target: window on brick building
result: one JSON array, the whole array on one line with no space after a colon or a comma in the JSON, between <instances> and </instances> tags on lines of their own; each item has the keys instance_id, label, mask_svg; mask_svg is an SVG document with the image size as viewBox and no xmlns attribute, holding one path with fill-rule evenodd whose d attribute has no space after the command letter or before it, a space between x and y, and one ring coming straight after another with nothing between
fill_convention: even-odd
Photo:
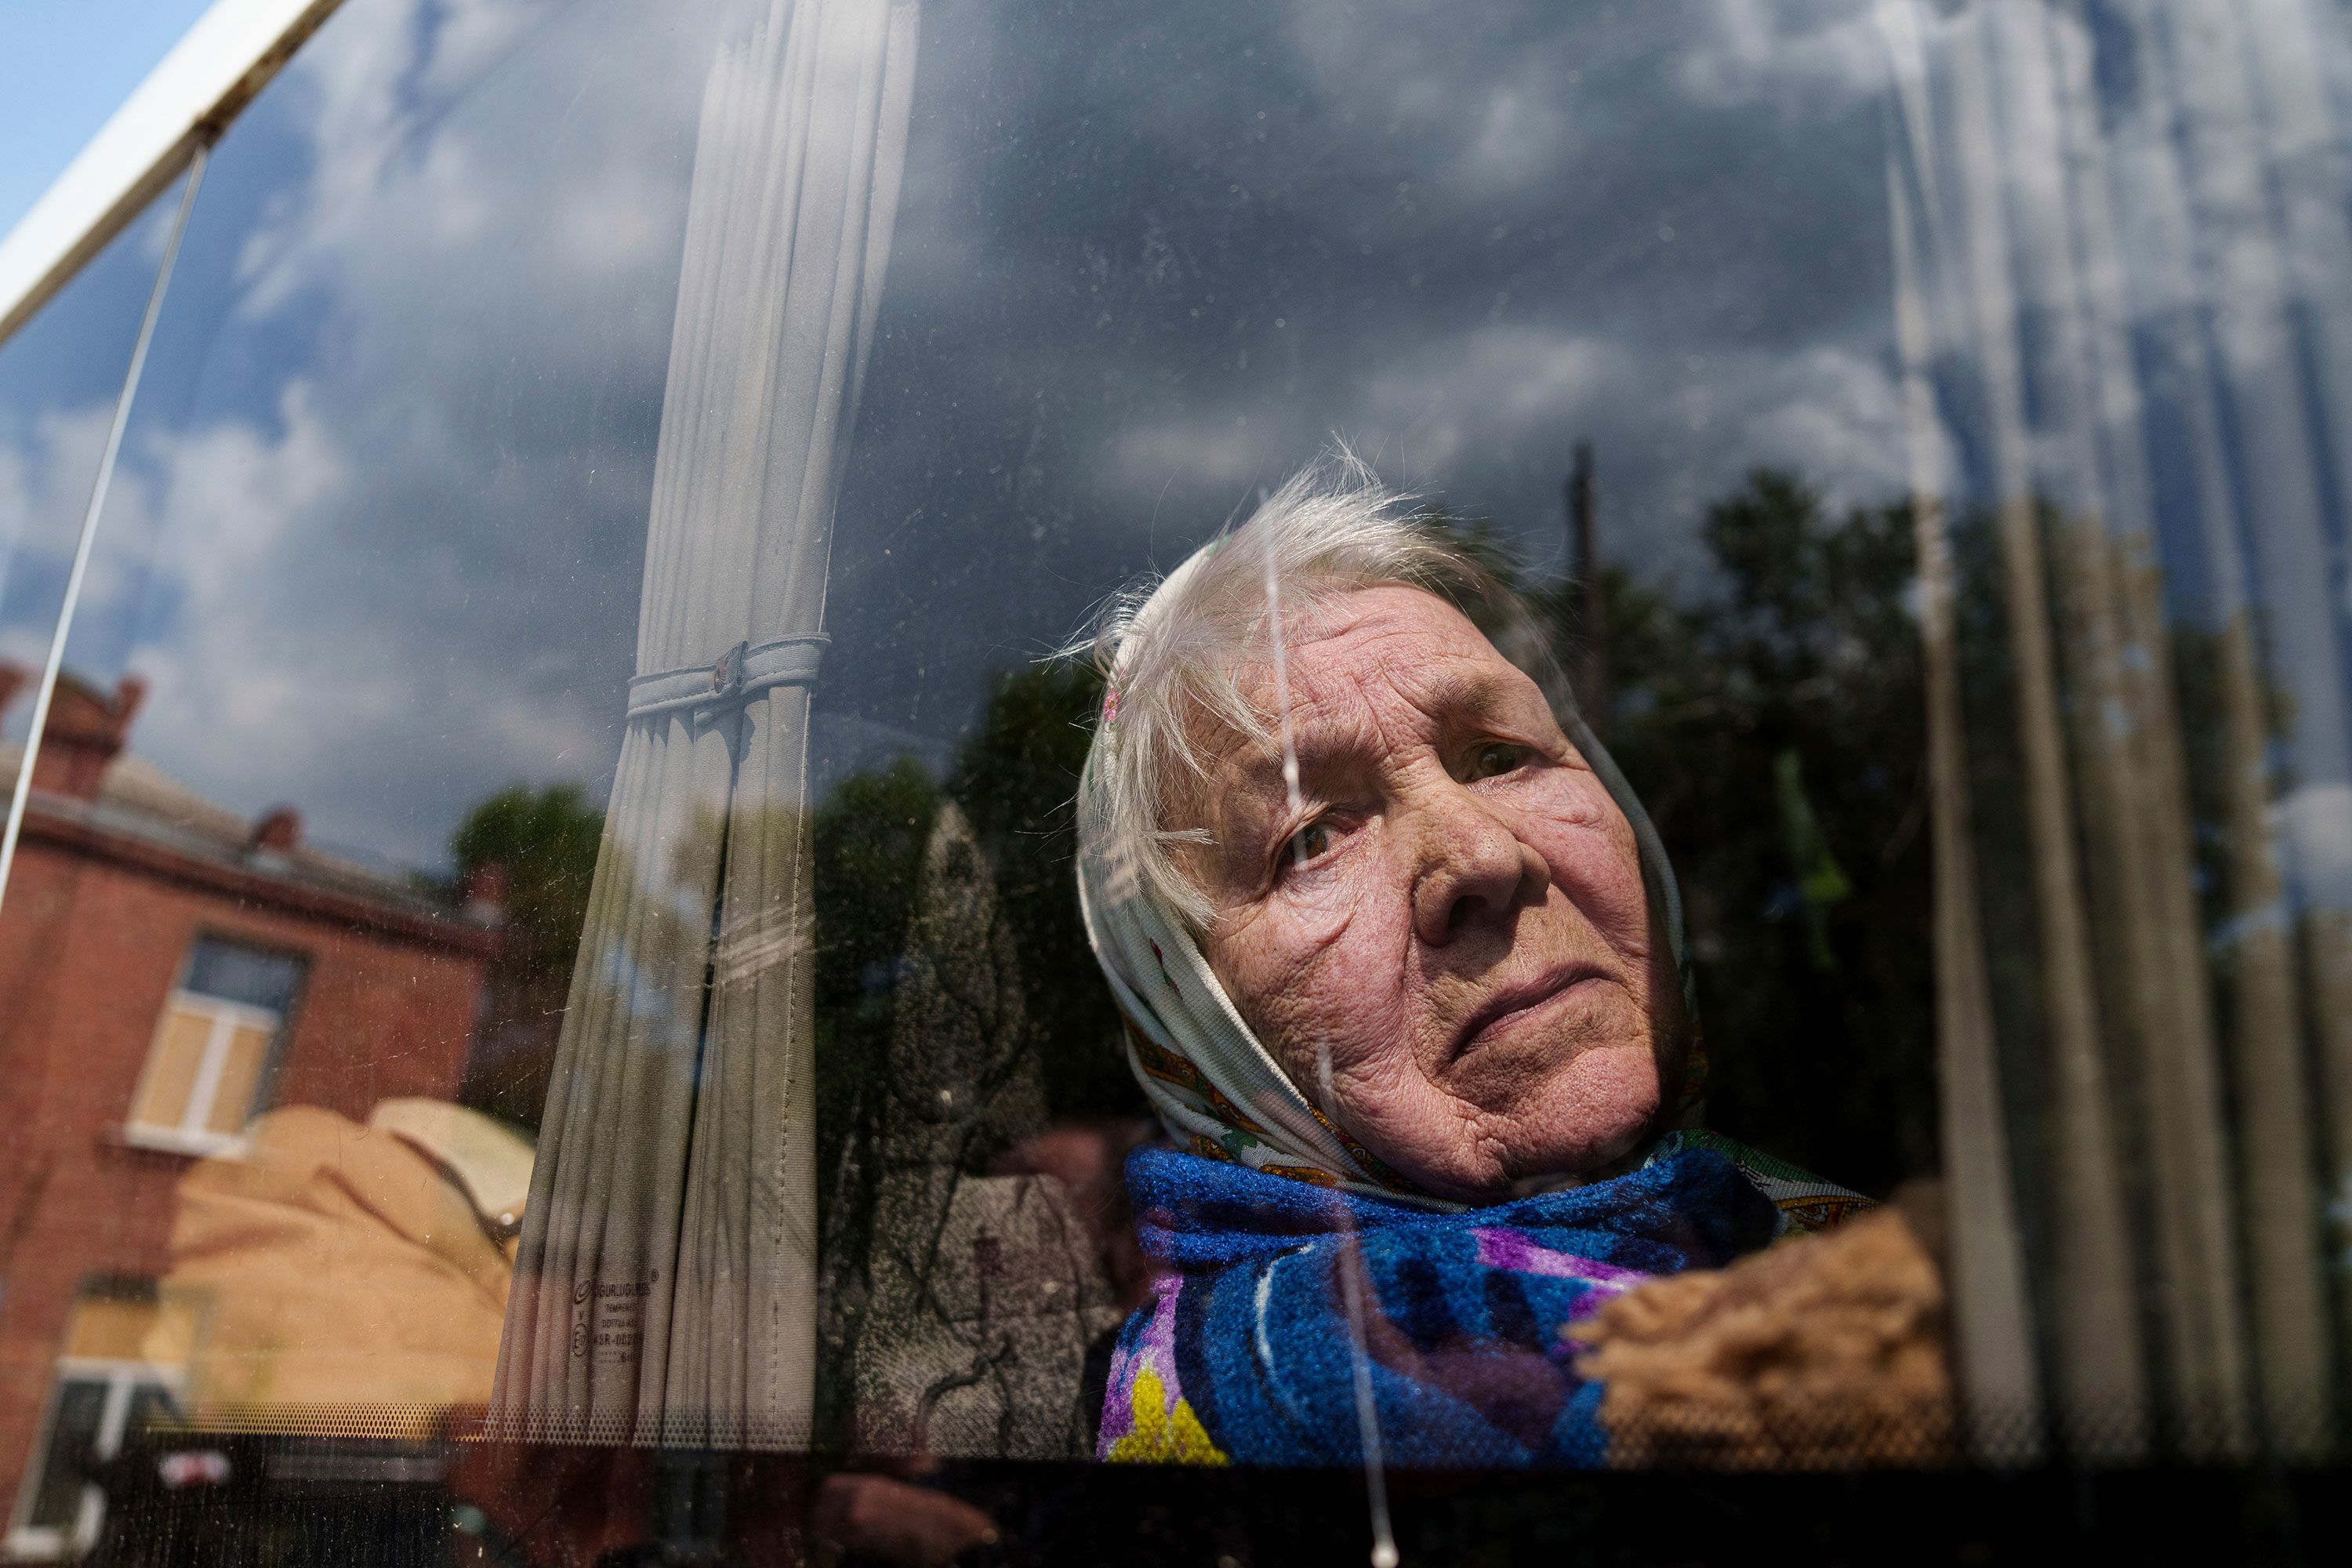
<instances>
[{"instance_id":1,"label":"window on brick building","mask_svg":"<svg viewBox=\"0 0 2352 1568\"><path fill-rule=\"evenodd\" d=\"M184 1304L159 1299L152 1280L117 1279L88 1285L72 1310L37 1444L26 1465L5 1550L12 1559L45 1559L76 1554L94 1542L102 1513L104 1497L91 1472L119 1454L126 1439L173 1418L194 1322Z\"/></svg>"},{"instance_id":2,"label":"window on brick building","mask_svg":"<svg viewBox=\"0 0 2352 1568\"><path fill-rule=\"evenodd\" d=\"M162 1012L125 1127L126 1137L143 1145L207 1154L234 1145L264 1097L278 1043L289 1024L303 971L300 958L212 938L199 938L191 950L183 978Z\"/></svg>"}]
</instances>

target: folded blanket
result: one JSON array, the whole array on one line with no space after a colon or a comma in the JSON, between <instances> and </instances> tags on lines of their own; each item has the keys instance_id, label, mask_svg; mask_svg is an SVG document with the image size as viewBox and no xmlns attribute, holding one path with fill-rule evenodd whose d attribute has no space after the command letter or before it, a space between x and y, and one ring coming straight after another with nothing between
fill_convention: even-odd
<instances>
[{"instance_id":1,"label":"folded blanket","mask_svg":"<svg viewBox=\"0 0 2352 1568\"><path fill-rule=\"evenodd\" d=\"M1610 1433L1612 1465L1772 1468L1811 1468L1944 1463L1958 1453L1946 1293L1932 1237L1940 1195L1916 1192L1913 1201L1738 1261L1724 1270L1695 1270L1612 1300L1577 1328L1575 1338L1591 1346L1581 1370L1607 1388L1600 1414Z\"/></svg>"},{"instance_id":2,"label":"folded blanket","mask_svg":"<svg viewBox=\"0 0 2352 1568\"><path fill-rule=\"evenodd\" d=\"M1641 1169L1603 1182L1481 1208L1445 1213L1311 1184L1160 1147L1130 1157L1128 1180L1145 1252L1164 1268L1151 1300L1122 1328L1110 1369L1097 1456L1112 1462L1351 1466L1362 1462L1354 1345L1345 1295L1350 1272L1361 1289L1370 1388L1386 1461L1403 1467L1483 1468L1599 1465L1607 1458L1598 1385L1580 1374L1571 1325L1646 1279L1723 1264L1769 1241L1784 1226L1781 1210L1719 1146L1670 1135Z\"/></svg>"},{"instance_id":3,"label":"folded blanket","mask_svg":"<svg viewBox=\"0 0 2352 1568\"><path fill-rule=\"evenodd\" d=\"M474 1193L513 1205L528 1179L529 1143L466 1110L397 1100L365 1127L317 1106L283 1107L256 1119L238 1154L198 1162L179 1182L164 1294L193 1304L205 1325L188 1371L187 1405L200 1421L274 1430L331 1428L393 1436L433 1431L446 1410L488 1402L513 1261L497 1215L479 1212Z\"/></svg>"}]
</instances>

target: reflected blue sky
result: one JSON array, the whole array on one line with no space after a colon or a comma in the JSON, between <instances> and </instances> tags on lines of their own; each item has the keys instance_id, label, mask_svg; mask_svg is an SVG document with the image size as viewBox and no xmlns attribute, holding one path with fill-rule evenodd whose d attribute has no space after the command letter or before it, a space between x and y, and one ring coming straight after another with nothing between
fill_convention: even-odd
<instances>
[{"instance_id":1,"label":"reflected blue sky","mask_svg":"<svg viewBox=\"0 0 2352 1568\"><path fill-rule=\"evenodd\" d=\"M43 666L62 602L67 568L88 507L106 437L182 189L176 181L141 218L109 245L33 319L0 346L0 660L30 677ZM0 739L22 742L32 706L26 697L0 710ZM0 767L0 783L14 773Z\"/></svg>"}]
</instances>

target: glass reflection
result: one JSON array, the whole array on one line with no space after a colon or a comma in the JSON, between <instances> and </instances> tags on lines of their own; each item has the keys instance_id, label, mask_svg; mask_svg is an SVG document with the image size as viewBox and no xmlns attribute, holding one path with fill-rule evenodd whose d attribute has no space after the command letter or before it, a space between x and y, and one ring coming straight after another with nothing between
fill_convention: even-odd
<instances>
[{"instance_id":1,"label":"glass reflection","mask_svg":"<svg viewBox=\"0 0 2352 1568\"><path fill-rule=\"evenodd\" d=\"M1985 918L1946 898L1938 934L1973 973L1969 1050L1979 1076L1947 1142L1983 1146L2002 1137L1991 1072L2036 1109L2012 1119L2055 1436L2077 1456L2315 1457L2333 1451L2345 1346L2328 1302L2328 1213L2347 1154L2340 814L2346 773L2345 626L2338 591L2345 388L2345 135L2329 84L2347 53L2341 16L2289 5L2255 22L2222 6L2000 7L1888 7L1883 20L1899 89L1887 163L1918 489L1949 500L1955 620L1931 632L1929 657L1953 659L1969 701L1937 740L1973 773L1974 845L1938 847L1944 890L1987 864ZM2020 1323L1997 1360L2012 1411L2032 1405L2013 1242L2002 1286L1962 1297L1962 1317ZM2014 1227L1979 1181L1961 1242Z\"/></svg>"},{"instance_id":2,"label":"glass reflection","mask_svg":"<svg viewBox=\"0 0 2352 1568\"><path fill-rule=\"evenodd\" d=\"M1619 661L1681 658L1664 618L1704 605L1728 574L1779 591L1794 563L1724 558L1706 532L1718 502L1726 551L1776 530L1795 547L1900 490L1899 418L1889 376L1883 190L1847 176L1878 153L1883 69L1863 16L1795 23L1750 47L1711 5L1579 15L1505 4L1441 22L1407 6L1187 7L1183 22L1028 4L951 9L918 101L906 199L831 581L836 660L819 705L945 742L971 731L995 683L1065 638L1105 591L1150 564L1171 565L1339 436L1515 561L1531 587L1556 580L1570 555L1561 494L1581 441L1596 454L1601 574L1627 596ZM1781 1117L1804 1157L1880 1188L1933 1159L1916 1076L1925 1018L1908 997L1872 1019L1914 1045L1873 1057L1865 1114L1808 1110L1853 1089L1837 1071L1724 1051L1718 1108ZM1621 699L1637 783L1658 791L1661 823L1691 821L1687 854L1715 857L1715 814L1651 735L1668 672L1630 668ZM1840 792L1820 817L1870 840L1858 812L1898 824L1916 782L1900 728L1858 745L1859 773L1806 757L1802 790ZM1710 1006L1710 1033L1728 1041L1780 1028L1782 999L1734 987ZM1720 847L1742 878L1785 859L1778 810L1768 800L1756 847ZM1725 940L1709 909L1731 901L1748 932L1750 891L1696 877L1702 945ZM1899 604L1870 646L1902 658ZM1750 494L1754 468L1793 476Z\"/></svg>"},{"instance_id":3,"label":"glass reflection","mask_svg":"<svg viewBox=\"0 0 2352 1568\"><path fill-rule=\"evenodd\" d=\"M131 1406L113 1392L82 1448L28 1458L48 1406L79 1411L68 1374L102 1279L110 1356L215 1429L335 1423L405 1440L488 1400L532 1149L618 732L694 132L721 7L352 0L229 130L214 154L123 445L43 752L68 833L28 845L7 904L5 1051L42 1068L10 1089L15 1255L7 1272L6 1475L47 1476L23 1507L47 1510L115 1456ZM152 234L135 229L0 354L0 474L9 487L8 643L41 638L88 493L74 431L103 425L153 268ZM104 293L130 297L123 323L86 321Z\"/></svg>"},{"instance_id":4,"label":"glass reflection","mask_svg":"<svg viewBox=\"0 0 2352 1568\"><path fill-rule=\"evenodd\" d=\"M1339 436L1432 503L1534 598L1605 708L1609 741L1656 815L1688 888L1716 1126L1877 1194L1937 1164L1911 536L1894 365L1885 186L1850 177L1883 155L1884 54L1864 7L1737 24L1721 7L1481 7L1441 19L1411 6L1187 7L1181 20L1053 5L995 5L929 16L899 231L835 546L820 710L907 734L908 761L836 788L817 843L865 885L818 884L818 919L838 1004L818 1025L846 1147L827 1158L826 1355L840 1442L983 1453L993 1420L1075 1385L1087 1436L1103 1415L1095 1366L1042 1360L1043 1302L971 1308L888 1306L908 1268L946 1289L1018 1231L974 1223L1024 1138L1087 1136L1105 1164L1138 1137L1139 1096L1105 1061L1118 1025L1094 984L1025 984L1046 1103L1015 1133L991 1100L921 1137L980 1152L934 1159L932 1220L889 1216L909 1178L856 1148L913 1143L928 1079L880 1068L938 983L918 890L985 798L987 759L1026 754L1037 787L1024 816L979 836L1011 923L1015 889L1069 877L1068 800L1095 689L1038 659L1118 583L1179 561ZM1058 890L1012 949L1089 973ZM968 1434L870 1417L964 1406ZM1580 584L1557 586L1576 546L1563 489L1583 496ZM992 1371L1008 1344L1024 1348L1017 1386Z\"/></svg>"},{"instance_id":5,"label":"glass reflection","mask_svg":"<svg viewBox=\"0 0 2352 1568\"><path fill-rule=\"evenodd\" d=\"M817 1491L819 1526L849 1545L984 1540L988 1516L950 1497L963 1459L1199 1456L1179 1426L1102 1427L1115 1332L1153 1290L1122 1172L1153 1124L1073 900L1071 797L1104 690L1082 662L1046 660L1108 590L1186 556L1339 437L1525 595L1670 848L1685 890L1712 1126L1855 1190L1941 1216L1969 1428L1900 1452L1787 1442L1738 1379L1613 1455L1693 1463L2326 1454L2346 1359L2326 1240L2345 1146L2343 463L2341 22L2291 3L2257 28L2202 4L1478 5L1197 1L1156 10L1033 0L571 6L352 0L222 142L135 415L48 743L92 837L44 871L59 914L0 956L39 975L7 1048L93 1064L24 1092L28 1268L10 1277L21 1429L57 1428L24 1503L53 1531L120 1412L167 1398L220 1423L366 1407L344 1427L425 1453L499 1388L506 1436L808 1448L854 1466ZM599 1531L709 1546L708 1469L652 1458ZM1670 1401L1691 1346L1627 1331L1603 1351L1615 1398ZM583 1480L475 1450L485 1531ZM1773 1268L1688 1280L1688 1321L1788 1279ZM298 1263L322 1251L377 1294L362 1316ZM26 524L0 614L58 561ZM58 1349L87 1332L114 1346L76 1384ZM67 1191L108 1192L103 1224L76 1227ZM45 427L0 399L0 444ZM1944 1367L1932 1321L1906 1365ZM253 1212L286 1244L239 1250Z\"/></svg>"},{"instance_id":6,"label":"glass reflection","mask_svg":"<svg viewBox=\"0 0 2352 1568\"><path fill-rule=\"evenodd\" d=\"M47 654L75 543L90 500L107 433L182 192L176 182L0 348L0 743L7 747L0 782L12 787L37 682Z\"/></svg>"},{"instance_id":7,"label":"glass reflection","mask_svg":"<svg viewBox=\"0 0 2352 1568\"><path fill-rule=\"evenodd\" d=\"M76 550L136 341L184 192L177 181L0 348L0 793L13 796ZM11 1489L10 1551L52 1552L90 1537L100 1506L83 1471L88 1461L110 1455L123 1430L118 1367L87 1366L79 1377L52 1373L63 1317L72 1307L79 1267L52 1270L40 1233L19 1227L0 1260L11 1298L23 1303L0 1326L0 1351L12 1369L8 1412L0 1421L0 1477L24 1479ZM36 933L59 918L59 889L37 863L53 854L57 835L73 829L53 808L78 772L70 745L38 759L15 864L27 872L0 889L1 990L16 999L0 1033L0 1052L17 1066L0 1146L0 1201L23 1215L54 1176L53 1146L36 1109L59 1065L22 1013L47 960ZM64 681L52 703L51 732L85 716L80 683Z\"/></svg>"}]
</instances>

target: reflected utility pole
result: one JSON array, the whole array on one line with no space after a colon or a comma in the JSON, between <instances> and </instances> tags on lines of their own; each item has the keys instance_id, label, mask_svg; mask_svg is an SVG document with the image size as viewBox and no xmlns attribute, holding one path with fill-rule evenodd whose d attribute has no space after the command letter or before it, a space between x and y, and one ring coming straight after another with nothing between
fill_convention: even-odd
<instances>
[{"instance_id":1,"label":"reflected utility pole","mask_svg":"<svg viewBox=\"0 0 2352 1568\"><path fill-rule=\"evenodd\" d=\"M1600 572L1600 546L1595 502L1593 454L1591 442L1580 441L1574 448L1572 466L1564 486L1578 646L1571 662L1571 681L1580 713L1595 735L1605 735L1608 709L1608 665Z\"/></svg>"}]
</instances>

